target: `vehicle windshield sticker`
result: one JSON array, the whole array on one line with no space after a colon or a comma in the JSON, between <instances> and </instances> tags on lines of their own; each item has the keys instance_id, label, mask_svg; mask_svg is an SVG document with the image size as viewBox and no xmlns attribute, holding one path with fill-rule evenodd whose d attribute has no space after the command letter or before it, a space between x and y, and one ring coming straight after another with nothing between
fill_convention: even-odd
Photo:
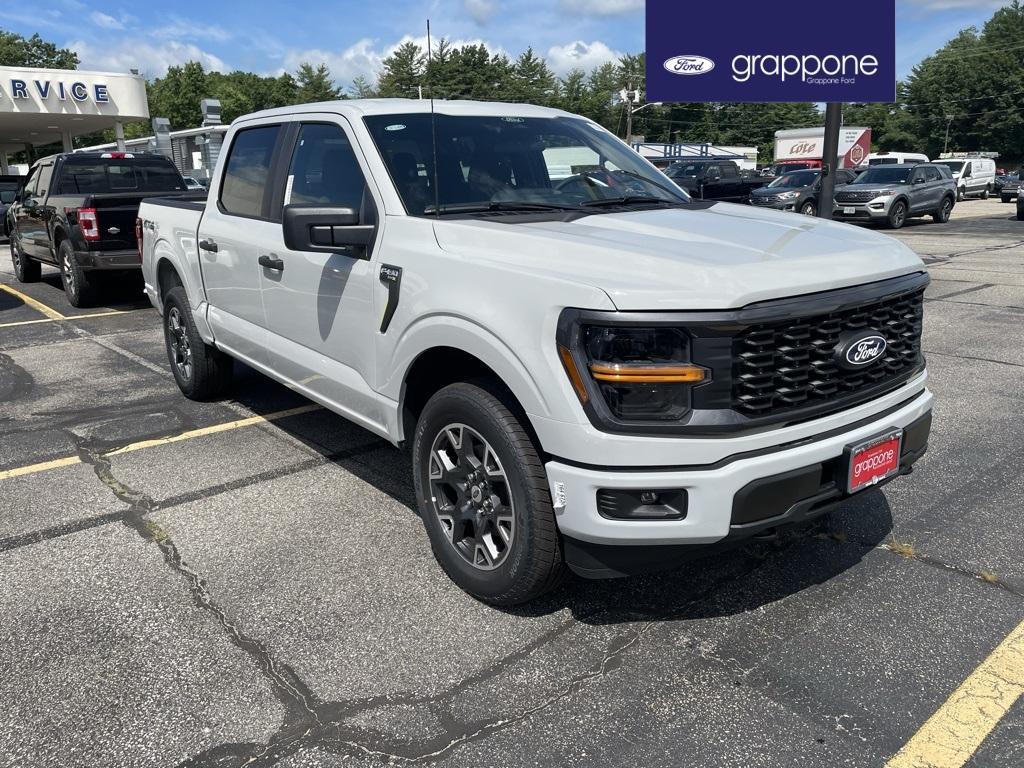
<instances>
[{"instance_id":1,"label":"vehicle windshield sticker","mask_svg":"<svg viewBox=\"0 0 1024 768\"><path fill-rule=\"evenodd\" d=\"M385 131L400 131L405 129L407 127L403 124L393 124L385 127Z\"/></svg>"},{"instance_id":2,"label":"vehicle windshield sticker","mask_svg":"<svg viewBox=\"0 0 1024 768\"><path fill-rule=\"evenodd\" d=\"M513 117L507 116L502 118L503 121L513 123L523 123L525 119L518 117Z\"/></svg>"}]
</instances>

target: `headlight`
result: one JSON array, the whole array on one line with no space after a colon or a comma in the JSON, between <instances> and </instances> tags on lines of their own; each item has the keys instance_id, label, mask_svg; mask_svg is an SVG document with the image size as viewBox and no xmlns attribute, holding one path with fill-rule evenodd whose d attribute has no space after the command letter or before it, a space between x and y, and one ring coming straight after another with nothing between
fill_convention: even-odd
<instances>
[{"instance_id":1,"label":"headlight","mask_svg":"<svg viewBox=\"0 0 1024 768\"><path fill-rule=\"evenodd\" d=\"M690 364L690 339L683 330L671 327L617 327L598 325L583 325L579 339L581 356L585 361L585 371L577 370L572 355L563 347L560 352L565 370L579 395L583 379L590 379L582 388L595 390L614 419L621 421L676 421L684 417L690 409L690 392L693 385L706 381L709 377L706 369ZM581 395L581 402L587 404L587 398Z\"/></svg>"},{"instance_id":2,"label":"headlight","mask_svg":"<svg viewBox=\"0 0 1024 768\"><path fill-rule=\"evenodd\" d=\"M788 200L798 198L801 192L795 191L791 191L789 192L783 193L779 195L779 200Z\"/></svg>"}]
</instances>

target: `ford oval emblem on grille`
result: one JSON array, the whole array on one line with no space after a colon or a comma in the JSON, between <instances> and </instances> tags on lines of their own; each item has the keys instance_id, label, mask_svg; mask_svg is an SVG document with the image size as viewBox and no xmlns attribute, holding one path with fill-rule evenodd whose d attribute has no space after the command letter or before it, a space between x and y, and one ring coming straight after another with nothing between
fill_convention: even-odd
<instances>
[{"instance_id":1,"label":"ford oval emblem on grille","mask_svg":"<svg viewBox=\"0 0 1024 768\"><path fill-rule=\"evenodd\" d=\"M875 331L858 331L844 334L840 339L835 351L836 362L842 367L851 370L865 367L883 358L887 347L886 339Z\"/></svg>"}]
</instances>

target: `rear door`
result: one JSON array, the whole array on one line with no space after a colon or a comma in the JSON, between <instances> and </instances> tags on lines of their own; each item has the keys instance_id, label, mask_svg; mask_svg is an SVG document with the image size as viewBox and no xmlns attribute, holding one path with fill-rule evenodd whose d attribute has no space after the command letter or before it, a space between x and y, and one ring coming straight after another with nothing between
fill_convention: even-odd
<instances>
[{"instance_id":1,"label":"rear door","mask_svg":"<svg viewBox=\"0 0 1024 768\"><path fill-rule=\"evenodd\" d=\"M945 179L936 166L924 166L925 178L925 186L928 192L927 197L928 202L927 209L929 211L937 210L940 206L946 190L946 184Z\"/></svg>"},{"instance_id":2,"label":"rear door","mask_svg":"<svg viewBox=\"0 0 1024 768\"><path fill-rule=\"evenodd\" d=\"M929 210L933 207L930 197L931 194L925 171L925 167L921 166L915 168L911 171L910 186L909 190L910 198L910 213L918 213Z\"/></svg>"},{"instance_id":3,"label":"rear door","mask_svg":"<svg viewBox=\"0 0 1024 768\"><path fill-rule=\"evenodd\" d=\"M258 262L259 255L280 231L280 225L270 219L272 176L275 162L288 125L278 120L254 122L236 131L226 150L226 158L212 185L209 199L199 227L197 245L205 289L209 304L208 318L218 344L233 355L258 367L266 367L265 332L266 320L261 293L261 268Z\"/></svg>"},{"instance_id":4,"label":"rear door","mask_svg":"<svg viewBox=\"0 0 1024 768\"><path fill-rule=\"evenodd\" d=\"M277 224L262 243L258 253L271 265L260 268L263 300L267 319L267 349L272 369L365 426L381 431L383 418L373 391L375 340L381 320L374 308L374 289L380 286L371 261L372 247L342 246L332 253L291 250L285 245L282 226ZM284 205L346 208L361 212L361 218L377 220L381 204L367 180L371 177L348 123L338 115L304 116L289 141L287 169L279 181L279 204L271 212L272 220L280 222Z\"/></svg>"}]
</instances>

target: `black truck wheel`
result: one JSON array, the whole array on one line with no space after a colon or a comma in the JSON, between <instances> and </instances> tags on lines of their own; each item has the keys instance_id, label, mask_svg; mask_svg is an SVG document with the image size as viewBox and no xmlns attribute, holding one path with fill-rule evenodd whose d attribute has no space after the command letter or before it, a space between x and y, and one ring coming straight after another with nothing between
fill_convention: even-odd
<instances>
[{"instance_id":1,"label":"black truck wheel","mask_svg":"<svg viewBox=\"0 0 1024 768\"><path fill-rule=\"evenodd\" d=\"M204 342L195 326L184 288L176 285L164 297L164 317L163 322L166 347L172 373L183 394L192 400L203 400L221 395L229 389L233 374L233 361L231 357Z\"/></svg>"},{"instance_id":2,"label":"black truck wheel","mask_svg":"<svg viewBox=\"0 0 1024 768\"><path fill-rule=\"evenodd\" d=\"M10 237L10 248L13 267L16 278L21 283L27 283L38 282L41 277L41 264L25 255L15 240L13 236Z\"/></svg>"},{"instance_id":3,"label":"black truck wheel","mask_svg":"<svg viewBox=\"0 0 1024 768\"><path fill-rule=\"evenodd\" d=\"M455 383L440 390L426 404L416 426L413 443L413 472L418 505L435 557L451 579L462 589L479 600L496 605L515 605L535 599L557 585L565 570L545 469L533 440L514 413L495 393L500 389L481 383Z\"/></svg>"},{"instance_id":4,"label":"black truck wheel","mask_svg":"<svg viewBox=\"0 0 1024 768\"><path fill-rule=\"evenodd\" d=\"M79 265L70 240L63 240L58 248L58 260L60 267L63 286L69 302L73 307L87 307L92 305L96 302L98 295L98 289L95 279Z\"/></svg>"}]
</instances>

